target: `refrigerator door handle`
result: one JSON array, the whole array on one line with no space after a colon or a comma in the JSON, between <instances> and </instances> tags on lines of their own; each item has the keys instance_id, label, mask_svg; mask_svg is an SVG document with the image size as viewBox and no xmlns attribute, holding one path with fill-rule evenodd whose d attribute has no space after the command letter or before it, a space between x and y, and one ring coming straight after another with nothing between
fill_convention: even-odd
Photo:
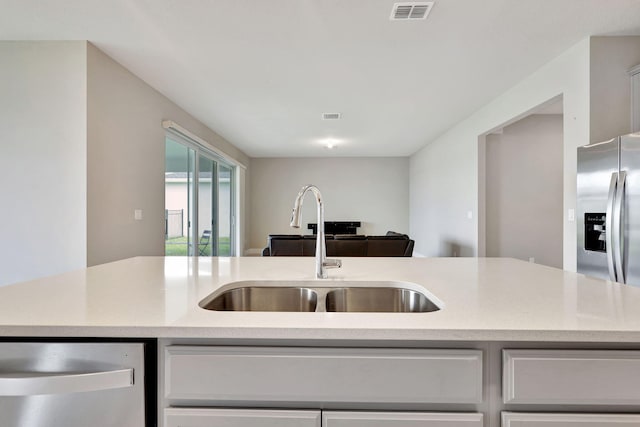
<instances>
[{"instance_id":1,"label":"refrigerator door handle","mask_svg":"<svg viewBox=\"0 0 640 427\"><path fill-rule=\"evenodd\" d=\"M623 208L626 179L626 171L620 171L618 175L617 186L613 211L613 243L615 250L614 255L614 259L617 281L621 283L626 283L623 263L624 241L623 229L624 219L624 212Z\"/></svg>"},{"instance_id":2,"label":"refrigerator door handle","mask_svg":"<svg viewBox=\"0 0 640 427\"><path fill-rule=\"evenodd\" d=\"M605 227L606 247L607 262L610 280L616 282L616 272L614 260L614 252L615 252L613 239L614 231L613 223L614 213L614 204L616 193L618 178L618 172L612 172L607 202Z\"/></svg>"}]
</instances>

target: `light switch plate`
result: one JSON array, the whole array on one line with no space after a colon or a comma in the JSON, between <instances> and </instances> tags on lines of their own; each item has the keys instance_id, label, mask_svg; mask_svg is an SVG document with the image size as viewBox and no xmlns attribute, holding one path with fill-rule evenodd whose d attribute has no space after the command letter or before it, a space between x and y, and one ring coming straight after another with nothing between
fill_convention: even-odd
<instances>
[{"instance_id":1,"label":"light switch plate","mask_svg":"<svg viewBox=\"0 0 640 427\"><path fill-rule=\"evenodd\" d=\"M568 221L570 222L574 222L575 220L575 209L568 209Z\"/></svg>"},{"instance_id":2,"label":"light switch plate","mask_svg":"<svg viewBox=\"0 0 640 427\"><path fill-rule=\"evenodd\" d=\"M134 216L135 220L142 220L143 214L142 216L142 211L141 209L137 209L135 210L134 211Z\"/></svg>"}]
</instances>

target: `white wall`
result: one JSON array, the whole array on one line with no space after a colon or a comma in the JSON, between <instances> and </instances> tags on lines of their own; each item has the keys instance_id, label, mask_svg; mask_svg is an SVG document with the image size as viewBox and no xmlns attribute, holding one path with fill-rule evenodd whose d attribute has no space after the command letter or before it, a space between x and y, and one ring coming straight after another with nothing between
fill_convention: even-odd
<instances>
[{"instance_id":1,"label":"white wall","mask_svg":"<svg viewBox=\"0 0 640 427\"><path fill-rule=\"evenodd\" d=\"M310 234L306 223L316 223L316 204L311 194L305 197L300 230L292 229L289 224L293 203L302 185L314 184L321 190L325 203L325 221L363 221L357 233L370 235L383 234L390 230L408 234L409 179L408 170L409 163L408 158L254 158L251 162L251 233L250 244L252 248L264 248L268 234Z\"/></svg>"},{"instance_id":2,"label":"white wall","mask_svg":"<svg viewBox=\"0 0 640 427\"><path fill-rule=\"evenodd\" d=\"M0 147L0 209L0 285L41 277L84 267L86 256L86 42L6 42L0 43L0 126L3 132Z\"/></svg>"},{"instance_id":3,"label":"white wall","mask_svg":"<svg viewBox=\"0 0 640 427\"><path fill-rule=\"evenodd\" d=\"M547 64L514 87L457 125L413 155L410 160L410 234L416 241L415 251L426 256L447 256L454 255L471 256L484 253L484 248L479 248L478 235L480 231L478 221L484 221L484 212L479 212L479 181L485 181L478 168L479 148L479 137L495 129L520 118L539 105L558 96L563 95L564 113L564 136L563 213L575 205L576 147L589 142L589 40L585 39ZM565 269L576 270L575 242L576 238L575 224L565 220L563 224L563 261ZM469 78L473 78L473 70L469 69Z\"/></svg>"},{"instance_id":4,"label":"white wall","mask_svg":"<svg viewBox=\"0 0 640 427\"><path fill-rule=\"evenodd\" d=\"M562 250L563 200L562 187L563 171L562 146L563 142L562 127L562 116L555 114L536 114L525 118L504 128L502 133L488 135L486 141L486 255L493 257L511 257L526 260L533 257L537 263L562 269Z\"/></svg>"},{"instance_id":5,"label":"white wall","mask_svg":"<svg viewBox=\"0 0 640 427\"><path fill-rule=\"evenodd\" d=\"M88 44L88 199L87 248L88 264L93 265L140 255L164 255L164 163L165 131L161 125L162 120L172 120L239 161L247 164L250 158L183 110L95 47ZM143 221L134 221L134 209L143 209ZM241 185L241 203L245 200L245 187ZM241 183L244 181L244 170L240 169Z\"/></svg>"}]
</instances>

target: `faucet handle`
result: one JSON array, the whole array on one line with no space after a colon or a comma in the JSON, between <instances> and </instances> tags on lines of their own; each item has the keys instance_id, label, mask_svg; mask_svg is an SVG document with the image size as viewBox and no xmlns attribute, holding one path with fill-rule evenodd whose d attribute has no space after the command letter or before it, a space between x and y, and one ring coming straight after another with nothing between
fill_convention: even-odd
<instances>
[{"instance_id":1,"label":"faucet handle","mask_svg":"<svg viewBox=\"0 0 640 427\"><path fill-rule=\"evenodd\" d=\"M324 259L326 260L322 263L323 267L328 268L341 268L342 264L342 261L339 259Z\"/></svg>"}]
</instances>

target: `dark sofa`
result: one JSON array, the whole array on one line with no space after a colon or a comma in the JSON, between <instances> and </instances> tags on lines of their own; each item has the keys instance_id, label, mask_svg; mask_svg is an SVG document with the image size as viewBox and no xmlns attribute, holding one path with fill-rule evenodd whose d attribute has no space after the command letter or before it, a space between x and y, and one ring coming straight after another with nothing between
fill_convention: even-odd
<instances>
[{"instance_id":1,"label":"dark sofa","mask_svg":"<svg viewBox=\"0 0 640 427\"><path fill-rule=\"evenodd\" d=\"M407 235L393 232L389 232L383 236L345 235L325 235L327 257L412 257L414 242ZM266 248L262 252L262 256L315 256L316 235L269 235Z\"/></svg>"}]
</instances>

